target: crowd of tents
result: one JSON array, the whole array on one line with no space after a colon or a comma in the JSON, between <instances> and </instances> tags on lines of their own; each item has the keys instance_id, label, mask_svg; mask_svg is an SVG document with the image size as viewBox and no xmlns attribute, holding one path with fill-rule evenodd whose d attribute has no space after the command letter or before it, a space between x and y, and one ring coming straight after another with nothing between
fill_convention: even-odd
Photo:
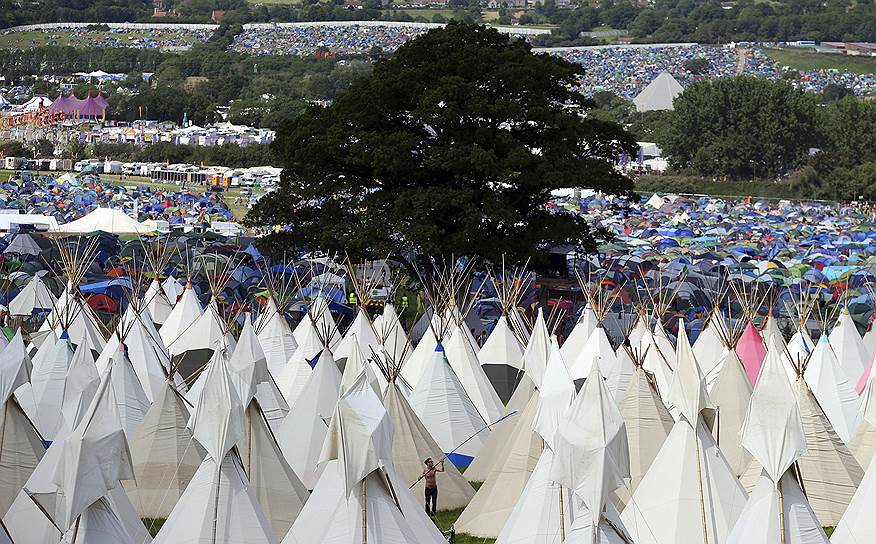
<instances>
[{"instance_id":1,"label":"crowd of tents","mask_svg":"<svg viewBox=\"0 0 876 544\"><path fill-rule=\"evenodd\" d=\"M116 185L102 179L99 174L87 173L75 176L66 173L59 176L21 176L0 185L0 209L54 218L56 224L71 223L97 211L87 223L92 226L91 230L101 230L115 234L141 234L155 230L155 221L164 221L170 226L190 227L208 225L213 221L233 221L234 217L220 193L196 187L173 190L147 185L135 187ZM154 222L134 228L124 219L125 215L131 216L130 221L149 221ZM68 232L82 233L90 230L73 230Z\"/></svg>"},{"instance_id":2,"label":"crowd of tents","mask_svg":"<svg viewBox=\"0 0 876 544\"><path fill-rule=\"evenodd\" d=\"M102 232L62 237L19 233L3 239L0 287L4 333L0 344L0 542L159 543L443 543L447 538L423 510L423 460L430 457L447 468L437 475L440 510L462 510L452 530L503 543L858 543L876 540L873 516L876 439L872 274L873 220L867 209L657 196L619 209L610 198L557 198L556 209L583 214L618 234L593 255L567 255L575 285L563 296L542 296L537 275L522 268L496 270L467 259L434 266L412 279L390 261L357 264L311 253L283 263L260 254L249 239L190 233L125 238Z\"/></svg>"}]
</instances>

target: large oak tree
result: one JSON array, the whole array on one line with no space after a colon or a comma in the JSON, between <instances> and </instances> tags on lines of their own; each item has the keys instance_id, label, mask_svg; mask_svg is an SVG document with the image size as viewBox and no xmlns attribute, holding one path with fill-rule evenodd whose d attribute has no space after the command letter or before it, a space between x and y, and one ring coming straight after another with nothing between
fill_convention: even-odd
<instances>
[{"instance_id":1,"label":"large oak tree","mask_svg":"<svg viewBox=\"0 0 876 544\"><path fill-rule=\"evenodd\" d=\"M372 76L357 80L328 107L314 106L278 131L274 151L284 169L280 189L262 198L245 219L251 227L285 225L284 231L266 237L262 245L266 250L319 249L359 256L404 258L408 263L427 256L469 254L492 260L503 254L522 258L550 244L593 245L597 234L580 217L548 209L550 194L556 188L587 187L611 193L629 192L632 183L612 168L622 150L634 151L635 141L617 124L586 118L592 104L575 89L583 68L551 55L532 53L529 43L482 26L451 23L446 28L433 30L401 47L393 57L376 62Z\"/></svg>"}]
</instances>

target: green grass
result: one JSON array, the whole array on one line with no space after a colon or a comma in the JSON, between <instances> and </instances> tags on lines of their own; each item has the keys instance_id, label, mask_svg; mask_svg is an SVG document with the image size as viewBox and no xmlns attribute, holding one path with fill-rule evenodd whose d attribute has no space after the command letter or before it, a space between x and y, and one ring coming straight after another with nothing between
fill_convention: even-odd
<instances>
[{"instance_id":1,"label":"green grass","mask_svg":"<svg viewBox=\"0 0 876 544\"><path fill-rule=\"evenodd\" d=\"M234 187L227 190L222 193L222 198L237 221L241 221L248 211L246 204L235 204L235 199L242 195L240 187ZM137 179L128 178L124 181L115 180L115 182L128 187L135 187L144 184L154 188L159 188L165 191L176 191L181 190L182 186L171 183L150 182L147 178ZM198 185L188 185L187 188L194 190L201 191L205 190L205 187ZM251 188L257 195L262 193L259 188ZM110 178L113 176L101 176Z\"/></svg>"},{"instance_id":2,"label":"green grass","mask_svg":"<svg viewBox=\"0 0 876 544\"><path fill-rule=\"evenodd\" d=\"M163 518L143 518L142 520L144 524L147 528L151 536L154 538L167 520Z\"/></svg>"},{"instance_id":3,"label":"green grass","mask_svg":"<svg viewBox=\"0 0 876 544\"><path fill-rule=\"evenodd\" d=\"M463 508L453 510L439 511L436 515L434 520L438 528L443 532L449 531L451 527L461 515ZM456 544L494 544L496 540L485 538L475 537L467 534L456 534Z\"/></svg>"},{"instance_id":4,"label":"green grass","mask_svg":"<svg viewBox=\"0 0 876 544\"><path fill-rule=\"evenodd\" d=\"M834 69L862 74L876 73L876 58L870 57L849 56L841 54L833 54L787 49L764 49L765 54L782 66L787 66L794 70L805 70Z\"/></svg>"},{"instance_id":5,"label":"green grass","mask_svg":"<svg viewBox=\"0 0 876 544\"><path fill-rule=\"evenodd\" d=\"M20 32L15 32L0 36L0 49L21 49L46 45L50 44L60 46L89 47L94 40L102 40L109 37L124 43L130 38L134 39L146 37L150 34L146 31L129 31L123 32L89 31L83 36L79 37L69 31L59 30L55 32L32 31ZM186 36L185 32L174 32L165 35L168 40Z\"/></svg>"}]
</instances>

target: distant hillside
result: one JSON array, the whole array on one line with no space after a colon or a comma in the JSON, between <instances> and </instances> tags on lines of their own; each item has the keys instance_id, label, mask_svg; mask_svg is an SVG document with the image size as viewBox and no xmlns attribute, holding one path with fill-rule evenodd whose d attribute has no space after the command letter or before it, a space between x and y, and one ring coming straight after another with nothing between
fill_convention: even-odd
<instances>
[{"instance_id":1,"label":"distant hillside","mask_svg":"<svg viewBox=\"0 0 876 544\"><path fill-rule=\"evenodd\" d=\"M5 28L17 25L53 22L125 22L139 20L152 14L152 5L151 0L0 0L0 27Z\"/></svg>"}]
</instances>

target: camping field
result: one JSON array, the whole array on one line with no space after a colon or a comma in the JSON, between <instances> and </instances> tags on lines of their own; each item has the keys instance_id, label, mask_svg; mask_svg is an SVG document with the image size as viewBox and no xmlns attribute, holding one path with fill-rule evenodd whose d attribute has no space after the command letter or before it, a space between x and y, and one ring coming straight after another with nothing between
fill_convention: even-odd
<instances>
[{"instance_id":1,"label":"camping field","mask_svg":"<svg viewBox=\"0 0 876 544\"><path fill-rule=\"evenodd\" d=\"M841 54L817 53L803 50L785 49L765 49L764 51L769 57L780 65L796 70L829 70L833 69L862 74L876 73L876 58L872 57L849 56Z\"/></svg>"},{"instance_id":2,"label":"camping field","mask_svg":"<svg viewBox=\"0 0 876 544\"><path fill-rule=\"evenodd\" d=\"M126 176L123 180L119 175L109 174L101 174L101 179L111 183L131 188L135 188L139 186L147 185L154 188L159 188L166 191L176 191L180 190L181 186L171 183L152 182L148 177L132 176ZM242 187L233 187L223 193L223 198L231 212L238 221L244 218L248 209L246 204L239 204L235 202L238 197L243 196ZM0 183L5 183L16 172L9 170L0 170ZM58 174L54 172L33 172L37 175L52 174ZM252 189L256 195L260 195L261 189L254 187ZM203 187L189 187L196 190L203 190Z\"/></svg>"},{"instance_id":3,"label":"camping field","mask_svg":"<svg viewBox=\"0 0 876 544\"><path fill-rule=\"evenodd\" d=\"M12 32L0 34L0 49L24 49L43 46L82 47L108 46L113 47L142 47L141 42L150 36L149 31L141 30L137 31L131 30L120 31L78 29L74 30L60 30L51 33L40 31ZM169 32L162 34L160 39L155 43L179 46L195 43L196 39L184 32Z\"/></svg>"}]
</instances>

